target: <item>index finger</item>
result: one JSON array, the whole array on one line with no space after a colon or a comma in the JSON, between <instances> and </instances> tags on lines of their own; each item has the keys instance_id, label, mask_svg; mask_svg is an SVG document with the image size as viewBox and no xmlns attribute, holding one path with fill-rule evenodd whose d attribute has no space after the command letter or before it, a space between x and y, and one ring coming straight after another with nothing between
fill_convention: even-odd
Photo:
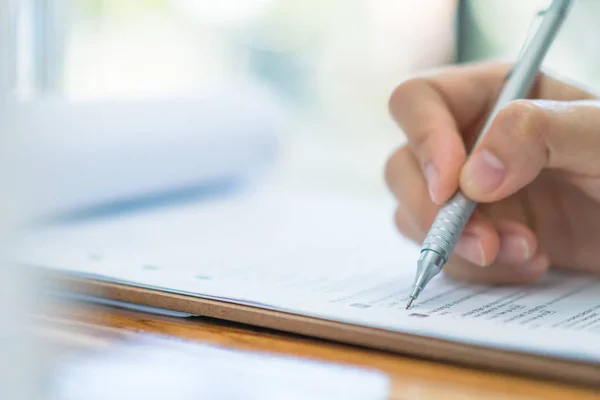
<instances>
[{"instance_id":1,"label":"index finger","mask_svg":"<svg viewBox=\"0 0 600 400\"><path fill-rule=\"evenodd\" d=\"M419 161L422 170L428 182L430 195L434 203L440 204L447 200L458 188L458 176L467 156L462 133L472 125L476 124L488 107L493 93L498 91L505 75L510 69L509 64L478 64L472 66L462 67L456 66L445 69L437 75L414 78L403 83L394 90L389 102L390 113L408 139L408 146Z\"/></svg>"}]
</instances>

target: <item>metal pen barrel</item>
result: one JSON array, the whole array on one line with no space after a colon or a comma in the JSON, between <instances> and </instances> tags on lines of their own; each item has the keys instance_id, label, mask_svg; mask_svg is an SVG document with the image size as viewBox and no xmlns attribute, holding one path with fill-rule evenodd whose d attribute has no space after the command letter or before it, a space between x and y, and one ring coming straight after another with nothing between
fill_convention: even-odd
<instances>
[{"instance_id":1,"label":"metal pen barrel","mask_svg":"<svg viewBox=\"0 0 600 400\"><path fill-rule=\"evenodd\" d=\"M458 191L438 212L421 246L419 263L411 297L411 302L418 296L425 286L434 276L438 274L453 252L455 247L476 207L477 203L465 196L462 192ZM525 97L530 90L537 76L542 62L554 39L573 0L554 0L550 6L545 12L544 18L522 55L508 75L505 85L499 95L495 106L491 111L479 137L473 147L477 145L485 135L499 111L515 100Z\"/></svg>"}]
</instances>

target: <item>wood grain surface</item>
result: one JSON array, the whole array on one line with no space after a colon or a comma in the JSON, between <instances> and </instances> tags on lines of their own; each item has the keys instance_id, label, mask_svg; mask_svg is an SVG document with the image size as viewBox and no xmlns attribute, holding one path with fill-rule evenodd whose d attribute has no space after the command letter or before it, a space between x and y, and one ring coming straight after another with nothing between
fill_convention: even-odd
<instances>
[{"instance_id":1,"label":"wood grain surface","mask_svg":"<svg viewBox=\"0 0 600 400\"><path fill-rule=\"evenodd\" d=\"M39 331L55 340L81 348L104 346L140 332L158 333L190 340L195 340L242 349L298 356L378 369L389 375L392 381L391 399L538 399L559 400L600 399L600 394L597 390L516 376L472 369L434 362L319 340L207 318L174 318L95 305L70 303L61 305L55 313L37 316Z\"/></svg>"}]
</instances>

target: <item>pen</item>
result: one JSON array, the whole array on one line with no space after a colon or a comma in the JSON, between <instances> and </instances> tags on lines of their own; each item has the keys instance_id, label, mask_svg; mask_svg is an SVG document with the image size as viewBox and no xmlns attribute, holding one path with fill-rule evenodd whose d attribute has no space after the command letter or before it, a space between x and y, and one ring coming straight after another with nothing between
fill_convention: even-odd
<instances>
[{"instance_id":1,"label":"pen","mask_svg":"<svg viewBox=\"0 0 600 400\"><path fill-rule=\"evenodd\" d=\"M457 242L461 235L477 204L468 198L459 190L438 212L427 235L423 241L417 266L417 271L408 303L407 310L418 297L428 283L440 272L454 250ZM499 111L513 101L524 97L529 91L538 73L541 64L572 4L572 0L554 0L544 13L542 22L534 35L509 73L495 105L490 114L473 147L477 146L489 128L494 118Z\"/></svg>"}]
</instances>

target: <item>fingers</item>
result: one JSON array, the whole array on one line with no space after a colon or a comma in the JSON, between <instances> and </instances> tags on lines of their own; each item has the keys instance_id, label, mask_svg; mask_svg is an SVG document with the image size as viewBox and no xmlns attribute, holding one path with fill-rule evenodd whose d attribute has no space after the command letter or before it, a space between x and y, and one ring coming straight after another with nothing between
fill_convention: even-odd
<instances>
[{"instance_id":1,"label":"fingers","mask_svg":"<svg viewBox=\"0 0 600 400\"><path fill-rule=\"evenodd\" d=\"M459 186L474 200L484 203L496 202L510 196L533 180L543 168L560 168L575 174L590 174L589 163L595 162L600 174L600 163L596 162L600 148L599 117L594 103L580 100L595 98L589 92L552 78L547 74L539 74L530 97L552 99L556 101L516 101L498 114L493 124L467 161L465 143L468 148L478 134L511 65L483 63L450 68L435 76L415 78L400 85L391 96L389 104L390 112L407 137L408 143L389 160L386 170L386 181L399 202L396 220L399 230L417 242L422 241L440 205L449 199ZM489 218L476 211L455 251L456 255L447 268L456 277L482 283L515 283L531 281L542 275L548 267L548 257L540 250L535 236L525 224Z\"/></svg>"},{"instance_id":2,"label":"fingers","mask_svg":"<svg viewBox=\"0 0 600 400\"><path fill-rule=\"evenodd\" d=\"M481 121L492 106L510 68L511 64L493 63L478 63L465 66L456 66L445 69L437 75L411 79L398 86L390 98L389 107L391 115L406 135L409 148L415 156L422 174L426 177L428 185L428 194L434 203L440 205L447 200L457 189L461 169L466 159L465 143L472 143L479 132L473 128L481 125ZM545 74L540 74L532 91L532 96L561 100L569 100L593 98L591 94L572 85L568 85L552 78Z\"/></svg>"},{"instance_id":3,"label":"fingers","mask_svg":"<svg viewBox=\"0 0 600 400\"><path fill-rule=\"evenodd\" d=\"M396 225L403 234L418 243L422 242L434 219L439 207L433 204L427 193L427 184L419 169L417 161L407 147L403 147L393 155L387 163L386 172L386 180L394 195L398 200L398 208L396 214ZM473 264L484 267L495 260L500 249L500 240L495 226L481 214L476 212L465 228L464 233L457 245L455 252Z\"/></svg>"},{"instance_id":4,"label":"fingers","mask_svg":"<svg viewBox=\"0 0 600 400\"><path fill-rule=\"evenodd\" d=\"M466 154L455 120L440 94L427 80L413 80L400 85L393 94L390 103L390 108L399 125L406 132L409 148L416 157L420 172L426 179L428 195L432 202L440 204L446 201L457 188L458 182L457 178L461 168L464 163Z\"/></svg>"},{"instance_id":5,"label":"fingers","mask_svg":"<svg viewBox=\"0 0 600 400\"><path fill-rule=\"evenodd\" d=\"M534 233L527 227L523 224L508 220L494 221L495 228L500 238L499 251L497 255L496 262L515 265L524 264L532 258L538 255L538 241Z\"/></svg>"},{"instance_id":6,"label":"fingers","mask_svg":"<svg viewBox=\"0 0 600 400\"><path fill-rule=\"evenodd\" d=\"M540 253L524 263L519 264L497 263L493 264L487 268L476 268L453 256L443 270L451 277L465 281L478 284L494 284L498 285L509 284L527 284L535 281L544 275L549 268L550 263L549 258L546 254Z\"/></svg>"},{"instance_id":7,"label":"fingers","mask_svg":"<svg viewBox=\"0 0 600 400\"><path fill-rule=\"evenodd\" d=\"M437 211L437 207L433 203L428 195L427 184L415 158L405 145L392 155L388 161L385 170L385 178L387 184L394 196L398 201L398 207L396 215L396 225L401 232L416 242L422 241L427 228L427 224L432 221Z\"/></svg>"},{"instance_id":8,"label":"fingers","mask_svg":"<svg viewBox=\"0 0 600 400\"><path fill-rule=\"evenodd\" d=\"M533 181L544 168L559 169L574 175L593 176L600 176L600 102L589 100L565 102L542 100L521 100L512 103L499 112L486 134L469 158L460 175L460 186L466 195L479 202L493 202L501 200L513 194Z\"/></svg>"},{"instance_id":9,"label":"fingers","mask_svg":"<svg viewBox=\"0 0 600 400\"><path fill-rule=\"evenodd\" d=\"M532 231L522 223L499 219L491 220L477 210L467 225L454 251L455 256L447 268L451 275L474 282L489 283L522 283L532 281L542 275L548 267L547 257L539 254L538 243ZM395 218L398 229L407 237L420 244L423 240L439 208L432 203L427 194L427 185L414 157L407 147L402 147L388 160L386 171L386 180L394 195L399 200Z\"/></svg>"},{"instance_id":10,"label":"fingers","mask_svg":"<svg viewBox=\"0 0 600 400\"><path fill-rule=\"evenodd\" d=\"M467 224L462 235L456 245L454 253L475 266L486 268L496 259L500 248L500 239L493 223L480 213L476 212Z\"/></svg>"},{"instance_id":11,"label":"fingers","mask_svg":"<svg viewBox=\"0 0 600 400\"><path fill-rule=\"evenodd\" d=\"M440 76L418 78L407 81L396 88L389 101L390 112L394 119L407 136L409 148L419 162L419 167L427 181L429 196L434 203L439 205L446 201L457 190L459 172L466 159L466 153L461 132L477 121L484 112L492 92L497 90L502 81L502 77L508 70L508 66L499 65L487 68L478 65L473 67L449 68Z\"/></svg>"}]
</instances>

